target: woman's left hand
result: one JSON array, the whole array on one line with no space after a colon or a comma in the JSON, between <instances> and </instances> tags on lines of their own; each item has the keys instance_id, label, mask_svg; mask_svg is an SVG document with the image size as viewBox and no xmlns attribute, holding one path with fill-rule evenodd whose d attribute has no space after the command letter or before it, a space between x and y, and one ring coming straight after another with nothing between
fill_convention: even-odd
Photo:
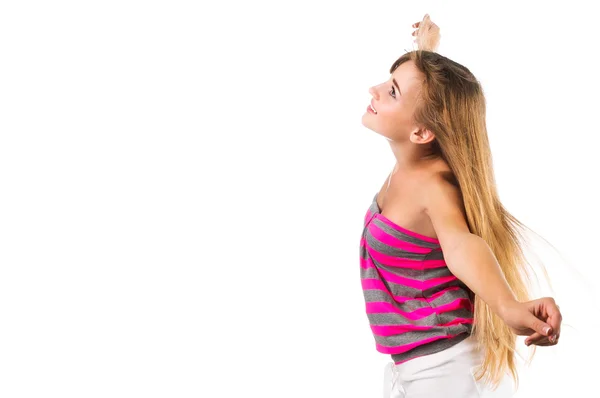
<instances>
[{"instance_id":1,"label":"woman's left hand","mask_svg":"<svg viewBox=\"0 0 600 398\"><path fill-rule=\"evenodd\" d=\"M515 334L523 336L528 336L525 341L526 346L532 344L542 346L557 345L560 334L560 329L562 318L559 307L551 296L538 299L522 303L517 301L506 306L503 311L502 316L505 323L512 329Z\"/></svg>"},{"instance_id":2,"label":"woman's left hand","mask_svg":"<svg viewBox=\"0 0 600 398\"><path fill-rule=\"evenodd\" d=\"M437 50L441 38L440 29L430 18L429 14L425 14L423 20L413 24L412 27L417 29L411 34L417 38L413 42L417 44L418 49L434 52Z\"/></svg>"}]
</instances>

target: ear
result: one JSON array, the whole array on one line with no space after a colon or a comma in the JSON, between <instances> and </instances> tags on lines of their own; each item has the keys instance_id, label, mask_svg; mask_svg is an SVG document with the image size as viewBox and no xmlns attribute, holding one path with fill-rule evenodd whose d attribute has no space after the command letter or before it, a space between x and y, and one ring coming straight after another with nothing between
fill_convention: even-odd
<instances>
[{"instance_id":1,"label":"ear","mask_svg":"<svg viewBox=\"0 0 600 398\"><path fill-rule=\"evenodd\" d=\"M411 133L410 137L410 141L416 144L425 144L430 142L434 140L435 136L431 130L423 128L415 130Z\"/></svg>"}]
</instances>

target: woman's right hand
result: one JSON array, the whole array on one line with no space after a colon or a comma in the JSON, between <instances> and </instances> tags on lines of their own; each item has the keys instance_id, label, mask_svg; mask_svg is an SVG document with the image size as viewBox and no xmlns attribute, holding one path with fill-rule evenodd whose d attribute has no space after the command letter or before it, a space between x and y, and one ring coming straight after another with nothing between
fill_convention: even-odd
<instances>
[{"instance_id":1,"label":"woman's right hand","mask_svg":"<svg viewBox=\"0 0 600 398\"><path fill-rule=\"evenodd\" d=\"M441 39L440 29L430 18L428 14L425 14L423 20L412 25L413 28L417 29L411 34L417 37L414 41L417 45L418 49L423 50L435 52L439 45L440 37Z\"/></svg>"}]
</instances>

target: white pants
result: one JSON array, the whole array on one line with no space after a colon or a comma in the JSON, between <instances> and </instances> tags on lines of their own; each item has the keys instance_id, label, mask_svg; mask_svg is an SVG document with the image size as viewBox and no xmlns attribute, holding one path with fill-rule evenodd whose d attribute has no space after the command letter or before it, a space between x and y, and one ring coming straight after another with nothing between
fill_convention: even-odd
<instances>
[{"instance_id":1,"label":"white pants","mask_svg":"<svg viewBox=\"0 0 600 398\"><path fill-rule=\"evenodd\" d=\"M471 336L451 347L440 352L412 359L399 365L395 365L393 361L386 364L384 371L384 398L505 398L512 397L514 393L514 384L512 378L507 374L495 391L485 384L483 379L476 382L474 375L483 360L483 354L477 350L475 343L474 336Z\"/></svg>"}]
</instances>

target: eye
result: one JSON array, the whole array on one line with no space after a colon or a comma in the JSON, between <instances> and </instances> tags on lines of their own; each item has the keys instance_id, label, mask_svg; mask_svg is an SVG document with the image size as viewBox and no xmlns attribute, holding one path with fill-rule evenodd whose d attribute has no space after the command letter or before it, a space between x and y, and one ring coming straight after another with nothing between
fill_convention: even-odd
<instances>
[{"instance_id":1,"label":"eye","mask_svg":"<svg viewBox=\"0 0 600 398\"><path fill-rule=\"evenodd\" d=\"M390 94L393 93L395 94L395 91L394 86L392 86L392 90L388 92L390 92ZM396 98L396 96L394 95L391 96L394 98Z\"/></svg>"}]
</instances>

